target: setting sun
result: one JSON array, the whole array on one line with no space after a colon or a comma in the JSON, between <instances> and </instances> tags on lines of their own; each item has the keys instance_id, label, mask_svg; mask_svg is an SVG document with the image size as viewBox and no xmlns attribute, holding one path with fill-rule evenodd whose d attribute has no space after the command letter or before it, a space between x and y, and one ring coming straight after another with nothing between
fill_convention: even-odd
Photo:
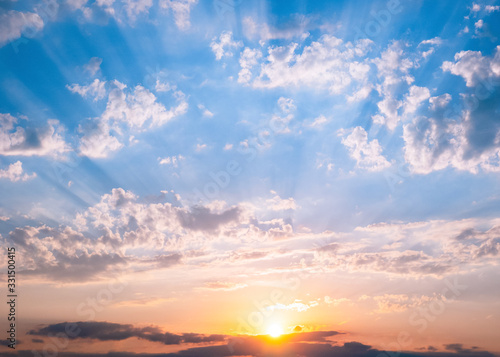
<instances>
[{"instance_id":1,"label":"setting sun","mask_svg":"<svg viewBox=\"0 0 500 357\"><path fill-rule=\"evenodd\" d=\"M272 337L276 337L274 338L281 336L283 333L283 329L280 325L276 324L274 324L270 326L269 327L267 330L267 334L271 336Z\"/></svg>"}]
</instances>

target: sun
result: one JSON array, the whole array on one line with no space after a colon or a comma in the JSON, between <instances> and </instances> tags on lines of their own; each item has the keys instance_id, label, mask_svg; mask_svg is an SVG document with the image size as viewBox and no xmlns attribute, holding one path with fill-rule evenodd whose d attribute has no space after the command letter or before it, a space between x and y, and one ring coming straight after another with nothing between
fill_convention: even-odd
<instances>
[{"instance_id":1,"label":"sun","mask_svg":"<svg viewBox=\"0 0 500 357\"><path fill-rule=\"evenodd\" d=\"M274 338L276 338L282 335L283 333L283 329L280 325L276 324L273 324L269 326L267 330L267 334Z\"/></svg>"}]
</instances>

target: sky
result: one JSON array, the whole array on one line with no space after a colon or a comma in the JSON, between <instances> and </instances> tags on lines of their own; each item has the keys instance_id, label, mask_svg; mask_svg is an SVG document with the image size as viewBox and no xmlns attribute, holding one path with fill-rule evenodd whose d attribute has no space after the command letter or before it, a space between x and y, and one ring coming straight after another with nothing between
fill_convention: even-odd
<instances>
[{"instance_id":1,"label":"sky","mask_svg":"<svg viewBox=\"0 0 500 357\"><path fill-rule=\"evenodd\" d=\"M465 1L395 0L383 1L223 0L0 0L0 190L1 292L7 302L7 248L15 248L16 292L16 349L9 347L8 333L2 332L1 356L144 357L205 356L491 357L500 355L500 269L500 2L492 0ZM9 329L9 304L1 303L2 331Z\"/></svg>"}]
</instances>

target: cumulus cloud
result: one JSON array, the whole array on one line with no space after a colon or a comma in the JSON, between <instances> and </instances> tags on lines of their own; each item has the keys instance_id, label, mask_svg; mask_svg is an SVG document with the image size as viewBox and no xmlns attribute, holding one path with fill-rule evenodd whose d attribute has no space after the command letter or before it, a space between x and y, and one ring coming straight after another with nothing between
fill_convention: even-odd
<instances>
[{"instance_id":1,"label":"cumulus cloud","mask_svg":"<svg viewBox=\"0 0 500 357\"><path fill-rule=\"evenodd\" d=\"M481 52L477 51L463 51L456 53L454 58L455 62L445 61L442 66L443 71L447 71L455 75L463 77L468 87L473 87L482 82L484 82L488 79L497 79L500 75L500 46L497 46L494 56L492 57L483 56Z\"/></svg>"},{"instance_id":2,"label":"cumulus cloud","mask_svg":"<svg viewBox=\"0 0 500 357\"><path fill-rule=\"evenodd\" d=\"M354 78L358 80L363 77L366 72L366 67L362 67L361 72L353 70L351 64L365 55L369 50L372 42L366 38L355 43L345 42L333 36L323 35L320 39L303 48L301 52L297 51L299 45L293 42L284 46L268 46L267 55L261 62L257 69L253 72L245 71L245 82L257 88L266 88L307 86L317 88L327 88L331 93L338 94L345 88L350 85Z\"/></svg>"},{"instance_id":3,"label":"cumulus cloud","mask_svg":"<svg viewBox=\"0 0 500 357\"><path fill-rule=\"evenodd\" d=\"M382 148L376 139L368 142L368 134L363 128L358 126L351 131L350 134L342 139L342 144L348 148L351 157L356 160L357 166L359 168L365 169L369 171L380 171L390 166L391 165L382 154Z\"/></svg>"},{"instance_id":4,"label":"cumulus cloud","mask_svg":"<svg viewBox=\"0 0 500 357\"><path fill-rule=\"evenodd\" d=\"M0 14L0 46L5 45L7 42L15 40L25 34L32 36L35 33L43 29L44 25L44 21L38 14L30 12L22 12L11 10Z\"/></svg>"},{"instance_id":5,"label":"cumulus cloud","mask_svg":"<svg viewBox=\"0 0 500 357\"><path fill-rule=\"evenodd\" d=\"M25 127L18 125L18 118L8 114L0 114L0 155L11 156L49 156L56 157L68 151L69 147L63 137L64 130L57 120L49 120L46 127L39 128Z\"/></svg>"},{"instance_id":6,"label":"cumulus cloud","mask_svg":"<svg viewBox=\"0 0 500 357\"><path fill-rule=\"evenodd\" d=\"M232 49L237 49L243 45L241 42L233 41L233 36L231 31L225 31L220 34L218 41L216 37L212 39L210 46L215 55L216 60L220 60L224 57L232 57L233 55Z\"/></svg>"},{"instance_id":7,"label":"cumulus cloud","mask_svg":"<svg viewBox=\"0 0 500 357\"><path fill-rule=\"evenodd\" d=\"M276 194L273 198L266 200L267 207L272 210L276 211L289 210L295 210L299 207L296 203L294 199L294 198L291 197L287 199L283 199L278 195L277 195L275 191L271 191L272 194Z\"/></svg>"},{"instance_id":8,"label":"cumulus cloud","mask_svg":"<svg viewBox=\"0 0 500 357\"><path fill-rule=\"evenodd\" d=\"M487 115L493 111L488 102L483 102L475 112L464 110L460 115L459 119L455 120L437 117L423 117L417 118L411 123L405 125L403 131L405 159L410 165L413 172L420 174L427 174L433 171L440 170L450 167L478 174L479 169L488 172L500 171L500 128L494 125L490 127L490 131L486 132L481 129L485 125L485 121L492 120Z\"/></svg>"},{"instance_id":9,"label":"cumulus cloud","mask_svg":"<svg viewBox=\"0 0 500 357\"><path fill-rule=\"evenodd\" d=\"M184 94L179 91L173 93L177 104L169 109L159 102L154 94L142 86L138 85L132 90L127 90L127 86L116 80L110 83L111 87L108 96L106 108L101 117L79 126L79 131L82 135L80 142L80 150L83 155L95 158L105 158L111 153L122 148L129 132L138 132L161 126L173 119L187 112L188 104ZM76 91L90 91L90 89L79 87L71 87ZM102 84L97 78L94 83Z\"/></svg>"},{"instance_id":10,"label":"cumulus cloud","mask_svg":"<svg viewBox=\"0 0 500 357\"><path fill-rule=\"evenodd\" d=\"M80 95L85 98L86 97L93 97L93 100L96 101L105 97L106 95L105 81L100 81L99 79L95 79L92 83L86 86L82 86L78 84L66 85L67 89L71 91L72 93L76 93Z\"/></svg>"},{"instance_id":11,"label":"cumulus cloud","mask_svg":"<svg viewBox=\"0 0 500 357\"><path fill-rule=\"evenodd\" d=\"M112 153L120 149L124 146L116 137L111 134L110 127L106 122L92 121L92 122L79 126L79 132L83 134L80 140L80 152L82 155L94 158L106 158Z\"/></svg>"},{"instance_id":12,"label":"cumulus cloud","mask_svg":"<svg viewBox=\"0 0 500 357\"><path fill-rule=\"evenodd\" d=\"M425 87L411 86L408 93L405 98L404 108L405 114L409 114L414 113L421 104L423 102L430 98L430 93L429 89Z\"/></svg>"},{"instance_id":13,"label":"cumulus cloud","mask_svg":"<svg viewBox=\"0 0 500 357\"><path fill-rule=\"evenodd\" d=\"M23 172L22 163L18 161L14 163L9 165L8 168L4 169L0 169L0 179L5 178L13 182L22 181L26 181L33 178L37 177L36 173L31 174L31 175Z\"/></svg>"},{"instance_id":14,"label":"cumulus cloud","mask_svg":"<svg viewBox=\"0 0 500 357\"><path fill-rule=\"evenodd\" d=\"M429 108L432 110L436 110L440 108L445 108L448 104L451 101L452 97L450 94L446 93L441 95L434 97L429 98L429 102L430 104Z\"/></svg>"}]
</instances>

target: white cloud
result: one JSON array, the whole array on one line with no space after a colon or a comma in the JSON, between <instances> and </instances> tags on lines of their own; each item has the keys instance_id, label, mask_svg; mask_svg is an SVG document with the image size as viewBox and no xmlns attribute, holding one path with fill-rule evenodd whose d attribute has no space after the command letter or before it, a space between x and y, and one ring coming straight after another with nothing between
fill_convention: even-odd
<instances>
[{"instance_id":1,"label":"white cloud","mask_svg":"<svg viewBox=\"0 0 500 357\"><path fill-rule=\"evenodd\" d=\"M49 120L46 127L34 129L29 127L25 128L21 126L17 125L18 119L8 114L0 114L0 155L11 156L17 155L22 156L51 156L56 157L68 151L69 147L63 137L64 130L57 120Z\"/></svg>"},{"instance_id":2,"label":"white cloud","mask_svg":"<svg viewBox=\"0 0 500 357\"><path fill-rule=\"evenodd\" d=\"M305 124L305 126L312 128L319 128L321 127L328 122L328 119L323 115L321 115L316 118L310 123L309 124Z\"/></svg>"},{"instance_id":3,"label":"white cloud","mask_svg":"<svg viewBox=\"0 0 500 357\"><path fill-rule=\"evenodd\" d=\"M191 26L190 19L190 13L192 8L197 4L198 0L161 0L159 4L161 8L170 9L173 13L176 25L180 30L186 30Z\"/></svg>"},{"instance_id":4,"label":"white cloud","mask_svg":"<svg viewBox=\"0 0 500 357\"><path fill-rule=\"evenodd\" d=\"M66 88L72 92L80 95L85 98L89 96L93 97L94 101L104 98L106 95L105 81L100 81L99 79L95 79L92 83L86 86L82 86L78 84L67 85Z\"/></svg>"},{"instance_id":5,"label":"white cloud","mask_svg":"<svg viewBox=\"0 0 500 357\"><path fill-rule=\"evenodd\" d=\"M400 118L398 114L398 110L403 104L401 101L397 100L391 96L387 96L377 104L379 111L381 115L378 114L371 117L376 124L386 125L389 130L394 130L397 126L399 122Z\"/></svg>"},{"instance_id":6,"label":"white cloud","mask_svg":"<svg viewBox=\"0 0 500 357\"><path fill-rule=\"evenodd\" d=\"M66 0L66 4L69 5L72 10L76 10L81 9L85 6L88 1L89 0Z\"/></svg>"},{"instance_id":7,"label":"white cloud","mask_svg":"<svg viewBox=\"0 0 500 357\"><path fill-rule=\"evenodd\" d=\"M38 14L30 12L21 12L10 10L10 11L0 14L0 46L3 45L9 41L15 40L23 35L21 34L31 35L43 29L44 25L44 22Z\"/></svg>"},{"instance_id":8,"label":"white cloud","mask_svg":"<svg viewBox=\"0 0 500 357\"><path fill-rule=\"evenodd\" d=\"M133 90L128 90L125 84L115 80L108 83L111 87L108 96L106 108L99 119L97 118L87 125L80 125L79 132L83 134L80 143L80 150L83 155L96 158L104 158L111 153L122 148L125 141L132 143L137 142L131 133L144 131L152 128L161 126L173 119L187 112L188 106L185 96L181 91L176 91L172 94L176 100L177 104L169 109L159 102L154 94L140 85L135 86ZM79 90L88 93L81 87L74 87L75 91ZM97 78L93 83L99 83Z\"/></svg>"},{"instance_id":9,"label":"white cloud","mask_svg":"<svg viewBox=\"0 0 500 357\"><path fill-rule=\"evenodd\" d=\"M158 158L160 166L161 165L170 165L177 169L179 162L183 161L185 158L185 157L181 155L175 156L174 154L174 156L162 158Z\"/></svg>"},{"instance_id":10,"label":"white cloud","mask_svg":"<svg viewBox=\"0 0 500 357\"><path fill-rule=\"evenodd\" d=\"M200 152L205 150L209 147L205 144L201 144L199 143L197 144L196 145L195 150L198 152Z\"/></svg>"},{"instance_id":11,"label":"white cloud","mask_svg":"<svg viewBox=\"0 0 500 357\"><path fill-rule=\"evenodd\" d=\"M333 93L337 94L350 85L353 79L361 80L367 69L366 65L358 62L354 65L355 60L365 55L373 42L369 40L361 40L353 44L349 42L345 42L333 36L324 35L317 41L312 42L309 46L305 46L299 54L297 50L298 43L291 43L285 46L270 46L267 50L267 56L261 62L257 70L252 73L248 67L243 68L242 81L258 88L294 87L303 86L318 88L327 88Z\"/></svg>"},{"instance_id":12,"label":"white cloud","mask_svg":"<svg viewBox=\"0 0 500 357\"><path fill-rule=\"evenodd\" d=\"M475 24L475 28L477 29L479 29L483 28L484 24L484 21L482 19L478 20Z\"/></svg>"},{"instance_id":13,"label":"white cloud","mask_svg":"<svg viewBox=\"0 0 500 357\"><path fill-rule=\"evenodd\" d=\"M277 195L275 191L271 191L271 193L276 195L273 198L266 200L266 206L270 209L275 211L290 210L295 210L300 207L296 204L296 203L294 199L291 197L287 199L283 199L278 195Z\"/></svg>"},{"instance_id":14,"label":"white cloud","mask_svg":"<svg viewBox=\"0 0 500 357\"><path fill-rule=\"evenodd\" d=\"M221 60L224 57L232 57L233 55L230 49L236 49L244 45L240 42L233 41L232 36L232 31L223 31L219 37L219 42L217 42L217 37L213 38L210 46L215 55L217 60Z\"/></svg>"},{"instance_id":15,"label":"white cloud","mask_svg":"<svg viewBox=\"0 0 500 357\"><path fill-rule=\"evenodd\" d=\"M443 41L440 37L434 37L434 38L427 40L422 41L418 46L425 45L440 45L444 42Z\"/></svg>"},{"instance_id":16,"label":"white cloud","mask_svg":"<svg viewBox=\"0 0 500 357\"><path fill-rule=\"evenodd\" d=\"M114 80L114 87L109 93L107 106L105 111L102 115L102 119L106 121L114 120L117 122L122 122L126 124L130 127L140 128L147 127L151 128L163 125L174 118L183 114L187 111L188 105L182 92L179 91L174 93L178 102L177 106L167 110L164 105L158 102L156 96L144 87L137 85L132 92L127 93L126 88L122 83Z\"/></svg>"},{"instance_id":17,"label":"white cloud","mask_svg":"<svg viewBox=\"0 0 500 357\"><path fill-rule=\"evenodd\" d=\"M382 148L376 139L369 141L367 133L363 128L358 126L359 127L354 128L348 136L342 139L342 144L348 148L351 157L356 160L357 166L358 168L365 169L369 171L380 171L390 166L391 165L382 154Z\"/></svg>"},{"instance_id":18,"label":"white cloud","mask_svg":"<svg viewBox=\"0 0 500 357\"><path fill-rule=\"evenodd\" d=\"M481 151L472 155L468 152L475 152L474 148L468 139L469 134L473 129L470 112L464 112L461 121L439 121L433 118L416 118L413 123L405 125L403 132L405 158L414 173L425 174L450 167L474 173L478 172L480 168L486 171L500 171L500 134L498 130L492 143Z\"/></svg>"},{"instance_id":19,"label":"white cloud","mask_svg":"<svg viewBox=\"0 0 500 357\"><path fill-rule=\"evenodd\" d=\"M106 158L112 153L120 149L124 146L116 137L111 135L109 125L105 122L100 122L94 123L88 126L84 127L80 125L79 130L83 135L80 140L80 154L93 158Z\"/></svg>"},{"instance_id":20,"label":"white cloud","mask_svg":"<svg viewBox=\"0 0 500 357\"><path fill-rule=\"evenodd\" d=\"M415 112L421 104L423 102L430 98L430 93L429 89L425 87L411 86L408 93L405 98L404 108L405 114L410 114Z\"/></svg>"},{"instance_id":21,"label":"white cloud","mask_svg":"<svg viewBox=\"0 0 500 357\"><path fill-rule=\"evenodd\" d=\"M429 98L429 103L430 103L429 107L431 110L435 110L439 108L444 108L451 101L452 97L450 94L446 93L439 96Z\"/></svg>"},{"instance_id":22,"label":"white cloud","mask_svg":"<svg viewBox=\"0 0 500 357\"><path fill-rule=\"evenodd\" d=\"M242 53L241 53L239 61L241 68L240 72L238 74L238 83L249 83L252 77L251 71L253 67L257 65L259 61L262 57L262 52L258 49L251 49L246 47Z\"/></svg>"},{"instance_id":23,"label":"white cloud","mask_svg":"<svg viewBox=\"0 0 500 357\"><path fill-rule=\"evenodd\" d=\"M493 12L500 11L500 6L496 5L498 6L487 5L485 8L486 11L490 13Z\"/></svg>"},{"instance_id":24,"label":"white cloud","mask_svg":"<svg viewBox=\"0 0 500 357\"><path fill-rule=\"evenodd\" d=\"M171 85L168 83L163 83L158 79L156 80L155 91L158 92L167 92L171 90L175 90L176 88L176 86L175 85Z\"/></svg>"},{"instance_id":25,"label":"white cloud","mask_svg":"<svg viewBox=\"0 0 500 357\"><path fill-rule=\"evenodd\" d=\"M294 103L293 99L289 98L281 97L278 100L278 105L283 112L285 113L289 113L293 111L295 111L296 107Z\"/></svg>"},{"instance_id":26,"label":"white cloud","mask_svg":"<svg viewBox=\"0 0 500 357\"><path fill-rule=\"evenodd\" d=\"M37 177L36 173L34 173L30 175L26 173L23 172L22 163L18 161L14 163L9 165L7 169L1 170L0 171L0 179L4 178L8 179L13 182L22 181L26 181L33 178Z\"/></svg>"},{"instance_id":27,"label":"white cloud","mask_svg":"<svg viewBox=\"0 0 500 357\"><path fill-rule=\"evenodd\" d=\"M131 21L132 23L136 21L137 17L138 16L142 13L148 14L149 13L149 9L151 8L153 4L153 0L123 0L124 4L124 8L126 12L128 17Z\"/></svg>"},{"instance_id":28,"label":"white cloud","mask_svg":"<svg viewBox=\"0 0 500 357\"><path fill-rule=\"evenodd\" d=\"M496 46L495 57L488 57L482 56L481 52L477 51L462 51L454 55L455 63L449 61L445 61L442 66L443 71L448 71L455 75L461 76L465 79L467 87L472 87L489 78L500 77L500 46Z\"/></svg>"},{"instance_id":29,"label":"white cloud","mask_svg":"<svg viewBox=\"0 0 500 357\"><path fill-rule=\"evenodd\" d=\"M474 12L479 12L481 10L481 6L479 4L473 3L471 10Z\"/></svg>"},{"instance_id":30,"label":"white cloud","mask_svg":"<svg viewBox=\"0 0 500 357\"><path fill-rule=\"evenodd\" d=\"M205 105L199 104L198 107L202 113L202 116L208 118L210 118L214 116L215 115L204 106Z\"/></svg>"},{"instance_id":31,"label":"white cloud","mask_svg":"<svg viewBox=\"0 0 500 357\"><path fill-rule=\"evenodd\" d=\"M223 149L223 150L228 151L233 149L233 145L234 144L226 143Z\"/></svg>"},{"instance_id":32,"label":"white cloud","mask_svg":"<svg viewBox=\"0 0 500 357\"><path fill-rule=\"evenodd\" d=\"M292 303L287 305L279 303L277 304L268 306L267 309L272 311L277 310L289 310L293 311L302 312L306 311L311 308L319 305L320 304L316 301L312 301L308 303L304 303L300 300L296 300Z\"/></svg>"},{"instance_id":33,"label":"white cloud","mask_svg":"<svg viewBox=\"0 0 500 357\"><path fill-rule=\"evenodd\" d=\"M352 95L346 97L348 102L357 102L365 99L369 96L373 89L373 88L371 84L368 84L364 85L357 91Z\"/></svg>"},{"instance_id":34,"label":"white cloud","mask_svg":"<svg viewBox=\"0 0 500 357\"><path fill-rule=\"evenodd\" d=\"M84 69L88 72L93 76L99 71L100 71L100 66L102 63L102 58L94 57L93 56L85 66L84 64Z\"/></svg>"}]
</instances>

